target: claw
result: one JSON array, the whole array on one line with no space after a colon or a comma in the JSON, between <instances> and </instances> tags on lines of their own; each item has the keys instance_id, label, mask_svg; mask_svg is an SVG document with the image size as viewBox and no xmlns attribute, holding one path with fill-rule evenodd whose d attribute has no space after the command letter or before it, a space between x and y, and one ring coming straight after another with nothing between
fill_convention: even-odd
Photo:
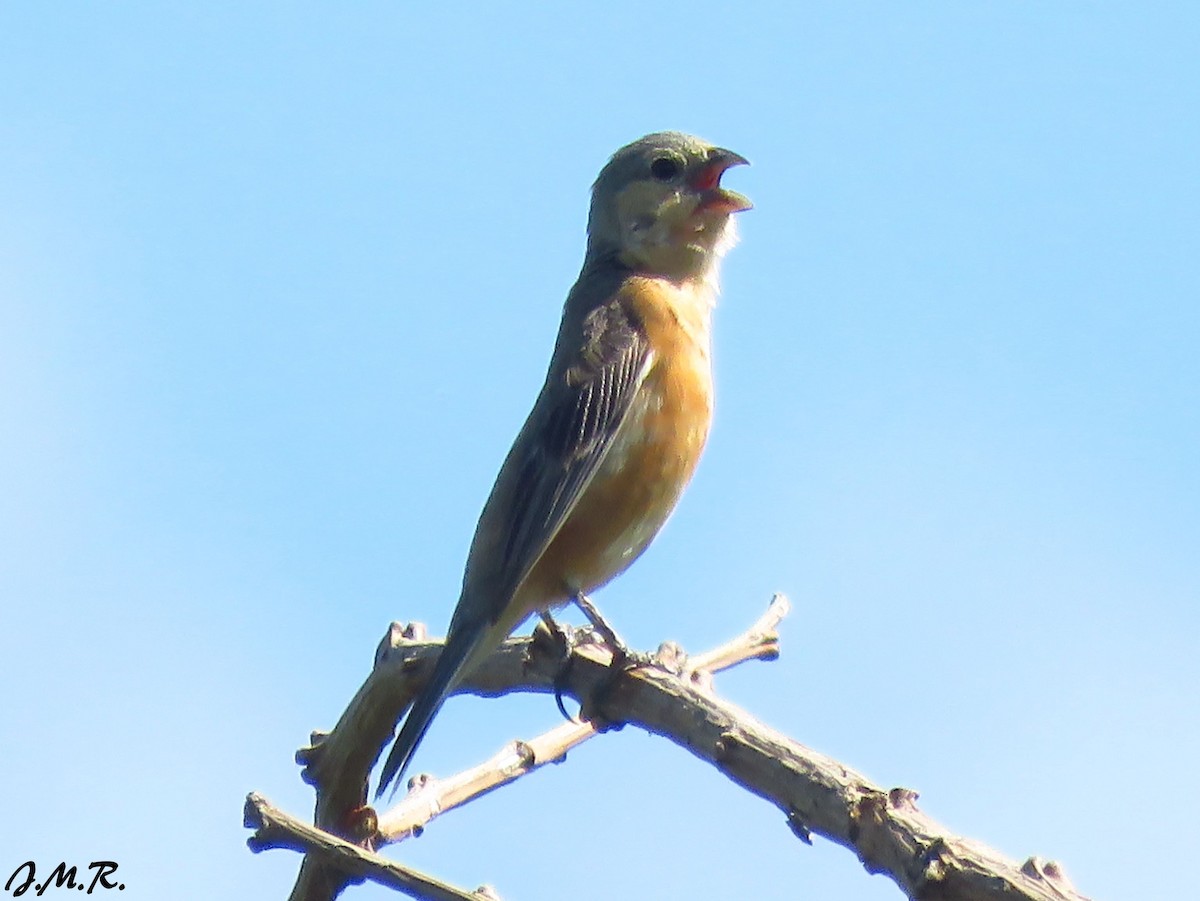
<instances>
[{"instance_id":1,"label":"claw","mask_svg":"<svg viewBox=\"0 0 1200 901\"><path fill-rule=\"evenodd\" d=\"M620 728L622 724L608 725L600 712L605 698L616 687L622 674L635 668L654 665L653 655L630 649L587 597L581 593L574 596L573 601L590 623L593 631L612 655L612 663L609 669L609 674L596 688L583 706L582 714L602 731L608 728Z\"/></svg>"},{"instance_id":2,"label":"claw","mask_svg":"<svg viewBox=\"0 0 1200 901\"><path fill-rule=\"evenodd\" d=\"M559 667L555 674L553 683L556 706L564 719L578 725L581 721L567 711L563 698L563 694L573 662L572 651L577 642L577 637L573 629L568 625L560 625L547 610L539 614L543 624L555 639L561 650L561 658Z\"/></svg>"}]
</instances>

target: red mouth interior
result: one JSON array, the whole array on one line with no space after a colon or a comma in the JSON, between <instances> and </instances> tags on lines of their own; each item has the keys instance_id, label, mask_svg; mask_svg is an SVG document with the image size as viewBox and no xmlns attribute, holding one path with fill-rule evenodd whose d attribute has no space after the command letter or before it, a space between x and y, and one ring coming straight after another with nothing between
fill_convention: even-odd
<instances>
[{"instance_id":1,"label":"red mouth interior","mask_svg":"<svg viewBox=\"0 0 1200 901\"><path fill-rule=\"evenodd\" d=\"M711 190L719 185L720 179L727 166L720 162L714 162L703 168L697 175L692 185L697 189L703 191Z\"/></svg>"}]
</instances>

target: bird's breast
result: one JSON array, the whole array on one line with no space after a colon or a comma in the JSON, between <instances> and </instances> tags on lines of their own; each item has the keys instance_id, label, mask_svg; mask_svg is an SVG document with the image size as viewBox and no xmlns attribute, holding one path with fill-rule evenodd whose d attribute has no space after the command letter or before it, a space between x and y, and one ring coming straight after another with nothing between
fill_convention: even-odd
<instances>
[{"instance_id":1,"label":"bird's breast","mask_svg":"<svg viewBox=\"0 0 1200 901\"><path fill-rule=\"evenodd\" d=\"M709 326L712 298L707 285L682 287L652 279L641 279L628 290L631 304L653 349L653 362L600 467L546 554L559 559L562 578L569 592L590 592L619 574L642 553L668 519L700 459L710 429L713 405Z\"/></svg>"}]
</instances>

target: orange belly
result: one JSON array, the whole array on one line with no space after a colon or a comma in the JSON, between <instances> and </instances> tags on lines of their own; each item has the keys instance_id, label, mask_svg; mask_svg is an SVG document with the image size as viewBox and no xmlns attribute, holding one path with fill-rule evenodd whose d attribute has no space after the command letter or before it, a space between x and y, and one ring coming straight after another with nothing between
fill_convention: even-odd
<instances>
[{"instance_id":1,"label":"orange belly","mask_svg":"<svg viewBox=\"0 0 1200 901\"><path fill-rule=\"evenodd\" d=\"M699 335L682 327L676 317L647 319L647 331L657 356L604 460L568 518L521 587L519 603L527 610L564 603L577 593L594 591L625 570L646 548L669 517L699 461L709 431L712 409L712 391L706 329Z\"/></svg>"}]
</instances>

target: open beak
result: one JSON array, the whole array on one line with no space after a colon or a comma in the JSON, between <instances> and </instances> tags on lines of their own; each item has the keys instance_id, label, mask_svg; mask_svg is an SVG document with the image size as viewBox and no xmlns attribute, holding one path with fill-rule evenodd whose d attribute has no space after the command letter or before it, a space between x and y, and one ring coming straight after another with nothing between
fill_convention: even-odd
<instances>
[{"instance_id":1,"label":"open beak","mask_svg":"<svg viewBox=\"0 0 1200 901\"><path fill-rule=\"evenodd\" d=\"M709 151L708 159L689 183L700 195L700 203L697 210L718 212L730 214L751 209L753 205L749 199L743 195L720 186L720 179L726 170L737 165L749 165L748 160L734 152L723 148L715 147Z\"/></svg>"}]
</instances>

